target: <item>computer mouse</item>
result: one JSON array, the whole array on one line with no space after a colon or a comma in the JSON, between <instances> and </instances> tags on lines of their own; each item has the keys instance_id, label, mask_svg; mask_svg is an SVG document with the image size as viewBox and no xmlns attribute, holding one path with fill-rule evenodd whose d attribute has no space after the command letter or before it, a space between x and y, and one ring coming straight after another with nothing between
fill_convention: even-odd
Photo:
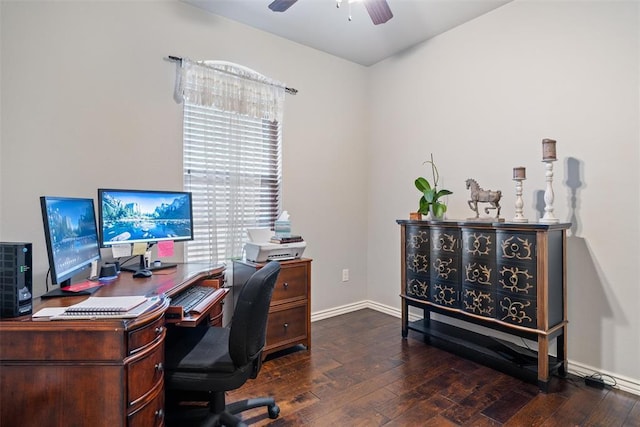
<instances>
[{"instance_id":1,"label":"computer mouse","mask_svg":"<svg viewBox=\"0 0 640 427\"><path fill-rule=\"evenodd\" d=\"M142 269L144 270L139 270L133 273L133 277L136 278L145 278L150 277L152 276L152 272L150 270Z\"/></svg>"}]
</instances>

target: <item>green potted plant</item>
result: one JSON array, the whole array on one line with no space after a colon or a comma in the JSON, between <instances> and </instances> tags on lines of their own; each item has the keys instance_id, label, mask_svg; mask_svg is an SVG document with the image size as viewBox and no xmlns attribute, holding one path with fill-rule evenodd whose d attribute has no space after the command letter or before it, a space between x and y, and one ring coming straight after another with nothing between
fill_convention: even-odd
<instances>
[{"instance_id":1,"label":"green potted plant","mask_svg":"<svg viewBox=\"0 0 640 427\"><path fill-rule=\"evenodd\" d=\"M431 165L433 180L433 186L425 177L418 177L415 181L415 186L422 194L419 203L418 213L424 215L431 214L431 219L442 219L447 209L447 205L440 200L443 196L454 194L450 191L445 189L438 190L437 186L439 179L439 174L436 166L433 160L433 156L431 153L431 160L422 163Z\"/></svg>"}]
</instances>

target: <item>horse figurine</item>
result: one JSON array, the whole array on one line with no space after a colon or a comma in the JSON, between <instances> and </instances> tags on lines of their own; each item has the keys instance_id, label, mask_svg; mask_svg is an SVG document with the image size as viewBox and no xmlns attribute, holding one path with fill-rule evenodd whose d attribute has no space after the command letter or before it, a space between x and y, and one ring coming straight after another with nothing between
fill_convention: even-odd
<instances>
[{"instance_id":1,"label":"horse figurine","mask_svg":"<svg viewBox=\"0 0 640 427\"><path fill-rule=\"evenodd\" d=\"M501 191L483 190L474 179L466 179L466 188L471 190L470 199L468 202L469 206L476 214L476 218L479 218L478 206L478 202L488 202L492 206L487 206L484 210L487 215L490 209L496 209L496 218L499 218L501 208L499 204L501 197Z\"/></svg>"}]
</instances>

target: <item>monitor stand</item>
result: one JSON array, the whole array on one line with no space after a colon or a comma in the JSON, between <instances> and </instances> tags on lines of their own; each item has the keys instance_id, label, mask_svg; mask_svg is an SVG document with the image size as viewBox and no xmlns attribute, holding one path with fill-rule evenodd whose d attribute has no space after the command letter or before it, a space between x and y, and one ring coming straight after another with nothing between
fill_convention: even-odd
<instances>
[{"instance_id":1,"label":"monitor stand","mask_svg":"<svg viewBox=\"0 0 640 427\"><path fill-rule=\"evenodd\" d=\"M41 299L55 298L64 297L72 297L77 296L90 295L97 291L100 287L100 285L97 281L95 287L85 289L77 291L67 290L65 289L71 286L67 283L63 282L59 288L50 291L40 296Z\"/></svg>"},{"instance_id":2,"label":"monitor stand","mask_svg":"<svg viewBox=\"0 0 640 427\"><path fill-rule=\"evenodd\" d=\"M133 272L134 273L141 270L147 270L152 272L154 271L176 267L178 265L175 263L167 263L163 262L158 266L154 266L152 262L149 267L145 267L144 255L140 255L140 262L138 266L120 266L121 271Z\"/></svg>"}]
</instances>

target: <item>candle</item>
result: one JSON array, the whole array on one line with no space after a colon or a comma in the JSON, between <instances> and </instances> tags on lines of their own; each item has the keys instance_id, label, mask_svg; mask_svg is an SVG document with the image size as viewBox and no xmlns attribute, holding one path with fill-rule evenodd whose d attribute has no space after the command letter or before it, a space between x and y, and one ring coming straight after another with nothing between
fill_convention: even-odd
<instances>
[{"instance_id":1,"label":"candle","mask_svg":"<svg viewBox=\"0 0 640 427\"><path fill-rule=\"evenodd\" d=\"M543 149L543 161L552 161L557 159L556 156L556 141L551 139L543 139L542 143Z\"/></svg>"},{"instance_id":2,"label":"candle","mask_svg":"<svg viewBox=\"0 0 640 427\"><path fill-rule=\"evenodd\" d=\"M516 180L522 180L526 179L526 171L525 167L519 166L521 167L514 167L513 170L513 179Z\"/></svg>"}]
</instances>

